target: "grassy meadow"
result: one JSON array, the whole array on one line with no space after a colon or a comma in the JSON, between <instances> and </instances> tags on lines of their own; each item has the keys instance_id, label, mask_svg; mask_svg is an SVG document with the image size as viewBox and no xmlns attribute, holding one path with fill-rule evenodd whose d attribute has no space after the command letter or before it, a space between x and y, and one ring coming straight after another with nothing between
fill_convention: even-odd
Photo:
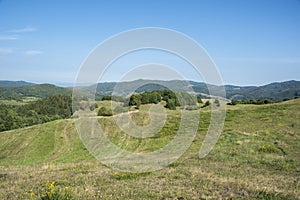
<instances>
[{"instance_id":1,"label":"grassy meadow","mask_svg":"<svg viewBox=\"0 0 300 200\"><path fill-rule=\"evenodd\" d=\"M210 113L208 108L189 112L199 112L200 116L199 128L195 139L190 147L183 156L168 167L158 171L143 173L130 173L115 171L103 165L89 154L79 138L72 119L58 120L42 124L0 133L0 199L300 199L300 111L300 98L280 103L264 105L244 105L228 106L224 128L222 134L212 152L206 157L200 160L198 156L200 147L209 125ZM110 140L120 147L133 152L149 152L159 149L171 141L179 127L180 109L174 110L167 110L167 120L164 127L153 137L146 139L138 139L127 135L118 128L112 117L99 117L99 122ZM138 125L150 123L147 113L149 105L142 105L139 111L130 113ZM109 102L98 102L99 106L107 106Z\"/></svg>"}]
</instances>

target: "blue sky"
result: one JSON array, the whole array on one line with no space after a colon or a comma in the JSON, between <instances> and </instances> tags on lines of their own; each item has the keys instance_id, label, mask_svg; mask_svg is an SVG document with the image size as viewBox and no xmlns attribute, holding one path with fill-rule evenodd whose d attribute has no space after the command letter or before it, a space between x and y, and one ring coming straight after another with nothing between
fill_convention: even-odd
<instances>
[{"instance_id":1,"label":"blue sky","mask_svg":"<svg viewBox=\"0 0 300 200\"><path fill-rule=\"evenodd\" d=\"M120 32L135 28L150 27L159 27L171 29L184 33L192 38L204 47L216 64L225 83L240 85L260 85L276 81L295 80L300 80L300 1L296 0L202 0L175 0L115 1L63 1L53 0L49 1L29 0L0 0L0 80L23 80L35 82L66 83L72 83L75 79L80 66L94 48L104 40ZM117 81L124 71L117 68L110 68L103 81ZM198 80L191 71L185 69L184 63L175 65L177 72L186 71L185 77L189 79ZM135 59L134 55L131 59Z\"/></svg>"}]
</instances>

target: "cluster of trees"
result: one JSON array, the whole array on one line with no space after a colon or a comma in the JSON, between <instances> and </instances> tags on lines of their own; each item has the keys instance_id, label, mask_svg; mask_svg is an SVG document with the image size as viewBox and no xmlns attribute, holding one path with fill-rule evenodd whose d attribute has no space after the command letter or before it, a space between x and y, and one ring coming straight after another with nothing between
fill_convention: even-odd
<instances>
[{"instance_id":1,"label":"cluster of trees","mask_svg":"<svg viewBox=\"0 0 300 200\"><path fill-rule=\"evenodd\" d=\"M40 100L23 105L0 105L0 131L2 131L14 129L47 122L52 121L57 119L61 119L68 118L72 116L72 99L70 95L60 94L56 95L50 96Z\"/></svg>"},{"instance_id":2,"label":"cluster of trees","mask_svg":"<svg viewBox=\"0 0 300 200\"><path fill-rule=\"evenodd\" d=\"M145 104L153 103L156 104L162 101L166 101L166 105L165 107L171 110L175 110L177 106L196 106L198 102L202 102L201 99L187 93L181 92L176 93L170 90L160 90L156 91L146 92L139 94L135 94L131 95L129 102L129 106L136 106L138 109L140 105Z\"/></svg>"},{"instance_id":3,"label":"cluster of trees","mask_svg":"<svg viewBox=\"0 0 300 200\"><path fill-rule=\"evenodd\" d=\"M247 100L231 100L231 102L227 104L230 105L245 104L250 104L259 105L268 104L275 103L271 100L265 99L251 99Z\"/></svg>"},{"instance_id":4,"label":"cluster of trees","mask_svg":"<svg viewBox=\"0 0 300 200\"><path fill-rule=\"evenodd\" d=\"M154 91L150 92L146 92L139 94L134 94L130 96L128 105L131 106L136 106L138 109L140 105L145 104L153 103L156 104L160 102L161 102L162 98L162 91ZM175 96L174 99L176 96L175 94Z\"/></svg>"},{"instance_id":5,"label":"cluster of trees","mask_svg":"<svg viewBox=\"0 0 300 200\"><path fill-rule=\"evenodd\" d=\"M102 97L102 100L111 100L119 102L124 102L124 106L134 106L137 108L144 104L152 104L150 103L156 104L162 101L166 101L166 106L164 107L174 110L179 106L197 106L197 103L203 103L200 97L197 97L184 92L178 92L176 93L170 90L156 90L154 91L141 93L139 94L133 94L128 98L117 96L106 95Z\"/></svg>"},{"instance_id":6,"label":"cluster of trees","mask_svg":"<svg viewBox=\"0 0 300 200\"><path fill-rule=\"evenodd\" d=\"M157 90L155 91L132 94L129 98L118 96L114 96L106 95L102 97L102 100L110 100L118 102L122 102L125 104L122 106L120 105L113 109L105 107L101 107L98 111L98 116L111 116L115 113L120 113L128 111L128 106L135 106L138 110L140 106L144 104L152 104L150 103L156 104L162 101L166 102L165 107L171 110L176 110L176 107L181 107L187 110L197 110L201 108L207 107L211 105L211 103L208 99L205 104L199 96L195 96L185 92L174 92L170 90ZM220 101L217 99L213 102L215 106L220 106ZM200 107L199 103L204 105L201 106Z\"/></svg>"}]
</instances>

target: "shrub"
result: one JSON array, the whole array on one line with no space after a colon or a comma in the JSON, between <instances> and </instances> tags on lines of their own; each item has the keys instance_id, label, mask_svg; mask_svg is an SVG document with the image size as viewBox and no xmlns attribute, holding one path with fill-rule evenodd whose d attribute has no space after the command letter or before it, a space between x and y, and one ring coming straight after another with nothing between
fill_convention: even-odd
<instances>
[{"instance_id":1,"label":"shrub","mask_svg":"<svg viewBox=\"0 0 300 200\"><path fill-rule=\"evenodd\" d=\"M215 99L214 103L218 108L220 105L220 101L217 99Z\"/></svg>"},{"instance_id":2,"label":"shrub","mask_svg":"<svg viewBox=\"0 0 300 200\"><path fill-rule=\"evenodd\" d=\"M197 97L197 102L199 103L203 103L202 99L198 96Z\"/></svg>"},{"instance_id":3,"label":"shrub","mask_svg":"<svg viewBox=\"0 0 300 200\"><path fill-rule=\"evenodd\" d=\"M112 96L110 95L105 95L102 97L102 101L108 100L112 100Z\"/></svg>"},{"instance_id":4,"label":"shrub","mask_svg":"<svg viewBox=\"0 0 300 200\"><path fill-rule=\"evenodd\" d=\"M210 101L208 99L203 106L200 108L208 107L210 105Z\"/></svg>"},{"instance_id":5,"label":"shrub","mask_svg":"<svg viewBox=\"0 0 300 200\"><path fill-rule=\"evenodd\" d=\"M90 111L92 111L96 109L97 107L98 109L98 105L99 104L95 103L89 107Z\"/></svg>"},{"instance_id":6,"label":"shrub","mask_svg":"<svg viewBox=\"0 0 300 200\"><path fill-rule=\"evenodd\" d=\"M188 106L184 109L187 110L191 111L194 110L199 110L200 108L200 106Z\"/></svg>"},{"instance_id":7,"label":"shrub","mask_svg":"<svg viewBox=\"0 0 300 200\"><path fill-rule=\"evenodd\" d=\"M278 149L274 146L276 145L270 144L266 144L261 146L260 146L258 150L259 152L266 153L274 153L278 151Z\"/></svg>"},{"instance_id":8,"label":"shrub","mask_svg":"<svg viewBox=\"0 0 300 200\"><path fill-rule=\"evenodd\" d=\"M230 100L232 101L229 103L226 104L228 105L237 105L238 101L234 100Z\"/></svg>"},{"instance_id":9,"label":"shrub","mask_svg":"<svg viewBox=\"0 0 300 200\"><path fill-rule=\"evenodd\" d=\"M98 111L98 116L112 116L112 110L108 108L104 107L101 107Z\"/></svg>"}]
</instances>

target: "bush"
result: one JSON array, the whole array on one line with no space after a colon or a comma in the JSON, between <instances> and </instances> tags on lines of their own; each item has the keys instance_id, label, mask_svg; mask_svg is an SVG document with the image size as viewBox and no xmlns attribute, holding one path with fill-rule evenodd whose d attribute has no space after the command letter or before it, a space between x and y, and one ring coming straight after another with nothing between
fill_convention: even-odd
<instances>
[{"instance_id":1,"label":"bush","mask_svg":"<svg viewBox=\"0 0 300 200\"><path fill-rule=\"evenodd\" d=\"M229 103L226 104L228 105L237 105L238 101L234 100L230 100L232 101Z\"/></svg>"},{"instance_id":2,"label":"bush","mask_svg":"<svg viewBox=\"0 0 300 200\"><path fill-rule=\"evenodd\" d=\"M220 105L220 101L217 99L215 99L214 103L218 108Z\"/></svg>"},{"instance_id":3,"label":"bush","mask_svg":"<svg viewBox=\"0 0 300 200\"><path fill-rule=\"evenodd\" d=\"M200 108L208 107L210 105L210 101L208 99L203 106Z\"/></svg>"},{"instance_id":4,"label":"bush","mask_svg":"<svg viewBox=\"0 0 300 200\"><path fill-rule=\"evenodd\" d=\"M112 100L112 96L110 95L105 95L102 97L102 101L108 100Z\"/></svg>"},{"instance_id":5,"label":"bush","mask_svg":"<svg viewBox=\"0 0 300 200\"><path fill-rule=\"evenodd\" d=\"M90 111L94 111L97 107L98 109L98 104L96 103L95 103L89 107Z\"/></svg>"},{"instance_id":6,"label":"bush","mask_svg":"<svg viewBox=\"0 0 300 200\"><path fill-rule=\"evenodd\" d=\"M199 103L203 103L202 99L198 96L197 97L197 102Z\"/></svg>"},{"instance_id":7,"label":"bush","mask_svg":"<svg viewBox=\"0 0 300 200\"><path fill-rule=\"evenodd\" d=\"M260 146L258 150L259 152L266 153L274 153L278 151L278 149L274 146L276 145L270 144L265 144L261 146Z\"/></svg>"},{"instance_id":8,"label":"bush","mask_svg":"<svg viewBox=\"0 0 300 200\"><path fill-rule=\"evenodd\" d=\"M199 110L200 108L200 106L188 106L184 109L187 110L191 111L194 110Z\"/></svg>"},{"instance_id":9,"label":"bush","mask_svg":"<svg viewBox=\"0 0 300 200\"><path fill-rule=\"evenodd\" d=\"M98 116L112 116L112 110L108 108L104 107L101 107L98 111Z\"/></svg>"}]
</instances>

